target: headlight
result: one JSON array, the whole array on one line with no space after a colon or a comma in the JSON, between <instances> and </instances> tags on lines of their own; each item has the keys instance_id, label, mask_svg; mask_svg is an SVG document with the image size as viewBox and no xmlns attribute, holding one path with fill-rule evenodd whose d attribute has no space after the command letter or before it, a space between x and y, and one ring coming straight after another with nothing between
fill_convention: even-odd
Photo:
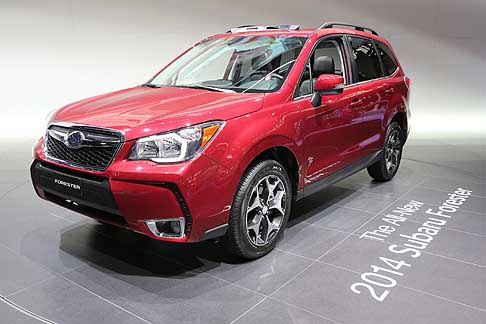
<instances>
[{"instance_id":1,"label":"headlight","mask_svg":"<svg viewBox=\"0 0 486 324\"><path fill-rule=\"evenodd\" d=\"M191 159L203 150L203 149L224 125L224 121L214 121L185 128L170 132L147 137L137 140L131 151L129 158L131 160L149 160L160 163L176 162L185 161Z\"/></svg>"}]
</instances>

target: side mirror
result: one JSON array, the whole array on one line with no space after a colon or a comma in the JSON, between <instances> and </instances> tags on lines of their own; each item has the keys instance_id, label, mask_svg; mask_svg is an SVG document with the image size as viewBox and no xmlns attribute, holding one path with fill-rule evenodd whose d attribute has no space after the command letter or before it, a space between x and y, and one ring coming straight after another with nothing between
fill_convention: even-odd
<instances>
[{"instance_id":1,"label":"side mirror","mask_svg":"<svg viewBox=\"0 0 486 324\"><path fill-rule=\"evenodd\" d=\"M319 76L314 86L314 94L312 97L311 102L315 108L321 106L321 100L322 95L328 95L341 94L344 89L344 79L342 76L331 74L324 74Z\"/></svg>"}]
</instances>

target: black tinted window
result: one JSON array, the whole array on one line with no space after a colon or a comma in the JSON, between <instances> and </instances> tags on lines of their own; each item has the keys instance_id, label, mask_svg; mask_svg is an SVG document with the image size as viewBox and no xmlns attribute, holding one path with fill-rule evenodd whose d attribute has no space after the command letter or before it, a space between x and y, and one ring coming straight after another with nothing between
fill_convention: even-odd
<instances>
[{"instance_id":1,"label":"black tinted window","mask_svg":"<svg viewBox=\"0 0 486 324\"><path fill-rule=\"evenodd\" d=\"M384 67L385 73L386 75L390 75L395 72L397 68L397 64L393 55L390 49L384 44L378 42L374 43L377 45L379 55L380 55Z\"/></svg>"},{"instance_id":2,"label":"black tinted window","mask_svg":"<svg viewBox=\"0 0 486 324\"><path fill-rule=\"evenodd\" d=\"M373 45L372 41L367 39L362 38L350 37L353 54L354 59L356 63L358 76L358 82L360 82L378 78L382 77L380 63Z\"/></svg>"}]
</instances>

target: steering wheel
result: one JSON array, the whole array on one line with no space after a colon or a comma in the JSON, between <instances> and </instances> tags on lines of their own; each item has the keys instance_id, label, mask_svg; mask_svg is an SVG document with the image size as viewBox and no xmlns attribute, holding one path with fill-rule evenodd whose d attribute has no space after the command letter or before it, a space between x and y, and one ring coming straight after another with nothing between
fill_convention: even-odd
<instances>
[{"instance_id":1,"label":"steering wheel","mask_svg":"<svg viewBox=\"0 0 486 324\"><path fill-rule=\"evenodd\" d=\"M283 76L279 74L274 72L275 73L272 73L268 75L267 74L267 78L275 78L283 81L284 79L284 77Z\"/></svg>"}]
</instances>

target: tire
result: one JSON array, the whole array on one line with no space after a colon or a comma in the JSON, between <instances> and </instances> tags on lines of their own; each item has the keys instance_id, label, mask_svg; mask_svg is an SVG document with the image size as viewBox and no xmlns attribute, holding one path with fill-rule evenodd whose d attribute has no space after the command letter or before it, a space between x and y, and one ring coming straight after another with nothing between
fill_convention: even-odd
<instances>
[{"instance_id":1,"label":"tire","mask_svg":"<svg viewBox=\"0 0 486 324\"><path fill-rule=\"evenodd\" d=\"M223 239L224 247L232 254L247 259L255 259L261 257L270 252L281 238L286 227L291 207L292 195L289 177L284 167L278 162L274 160L264 160L251 165L241 179L232 204L228 229Z\"/></svg>"},{"instance_id":2,"label":"tire","mask_svg":"<svg viewBox=\"0 0 486 324\"><path fill-rule=\"evenodd\" d=\"M404 138L401 126L396 122L392 122L387 130L384 148L377 161L368 167L367 170L370 176L377 181L384 182L391 180L394 177L398 170L400 165L402 155Z\"/></svg>"}]
</instances>

